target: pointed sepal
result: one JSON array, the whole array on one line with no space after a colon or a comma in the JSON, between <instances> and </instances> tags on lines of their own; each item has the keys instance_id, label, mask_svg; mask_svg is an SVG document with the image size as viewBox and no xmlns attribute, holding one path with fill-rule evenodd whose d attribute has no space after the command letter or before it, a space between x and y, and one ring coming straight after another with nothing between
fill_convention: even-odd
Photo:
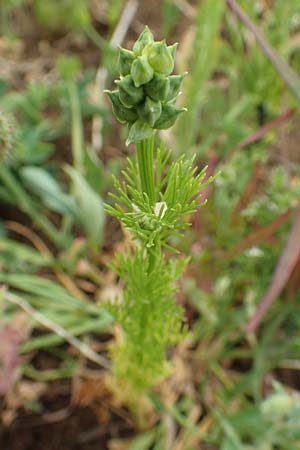
<instances>
[{"instance_id":1,"label":"pointed sepal","mask_svg":"<svg viewBox=\"0 0 300 450\"><path fill-rule=\"evenodd\" d=\"M132 123L136 121L138 117L136 112L134 109L126 108L122 103L120 100L119 95L119 91L117 90L111 91L107 90L104 92L106 92L111 101L114 114L118 121L122 123Z\"/></svg>"},{"instance_id":2,"label":"pointed sepal","mask_svg":"<svg viewBox=\"0 0 300 450\"><path fill-rule=\"evenodd\" d=\"M179 115L188 110L185 108L177 108L174 106L169 104L166 104L162 105L162 111L160 116L158 120L154 123L154 128L159 129L167 129L174 125L174 124L176 120Z\"/></svg>"},{"instance_id":3,"label":"pointed sepal","mask_svg":"<svg viewBox=\"0 0 300 450\"><path fill-rule=\"evenodd\" d=\"M146 97L146 100L142 103L138 105L136 109L140 119L145 122L150 126L153 127L155 123L159 118L161 114L162 110L162 105L160 101L153 101L150 97Z\"/></svg>"},{"instance_id":4,"label":"pointed sepal","mask_svg":"<svg viewBox=\"0 0 300 450\"><path fill-rule=\"evenodd\" d=\"M135 55L140 56L146 47L154 42L154 38L152 33L148 27L146 26L145 28L135 43L133 47L133 51Z\"/></svg>"},{"instance_id":5,"label":"pointed sepal","mask_svg":"<svg viewBox=\"0 0 300 450\"><path fill-rule=\"evenodd\" d=\"M166 101L169 90L169 85L170 83L169 78L163 75L155 74L152 80L145 85L145 91L148 96L151 97L152 100L157 101Z\"/></svg>"},{"instance_id":6,"label":"pointed sepal","mask_svg":"<svg viewBox=\"0 0 300 450\"><path fill-rule=\"evenodd\" d=\"M172 51L168 48L165 41L161 41L159 42L155 42L151 45L147 51L148 60L155 72L165 75L169 75L173 71L174 65L174 60L172 55Z\"/></svg>"},{"instance_id":7,"label":"pointed sepal","mask_svg":"<svg viewBox=\"0 0 300 450\"><path fill-rule=\"evenodd\" d=\"M145 139L146 139L150 138L153 134L153 129L146 123L140 120L137 120L134 124L133 123L129 129L129 130L126 142L126 146L132 143L137 143Z\"/></svg>"},{"instance_id":8,"label":"pointed sepal","mask_svg":"<svg viewBox=\"0 0 300 450\"><path fill-rule=\"evenodd\" d=\"M120 100L125 107L130 108L136 105L143 100L144 96L144 92L142 87L136 87L131 76L127 75L120 80L116 80L115 83L117 84L119 91L119 96Z\"/></svg>"},{"instance_id":9,"label":"pointed sepal","mask_svg":"<svg viewBox=\"0 0 300 450\"><path fill-rule=\"evenodd\" d=\"M166 100L169 101L175 98L179 93L181 85L183 80L187 74L187 72L184 73L180 75L172 75L168 77L169 81L169 89L168 91Z\"/></svg>"},{"instance_id":10,"label":"pointed sepal","mask_svg":"<svg viewBox=\"0 0 300 450\"><path fill-rule=\"evenodd\" d=\"M119 62L118 60L120 74L123 76L130 74L132 64L135 58L135 55L133 51L128 50L121 47L119 47Z\"/></svg>"},{"instance_id":11,"label":"pointed sepal","mask_svg":"<svg viewBox=\"0 0 300 450\"><path fill-rule=\"evenodd\" d=\"M141 86L147 83L152 79L154 74L154 70L153 69L149 63L146 55L142 55L142 56L137 57L134 61L131 68L131 75L135 85L137 87Z\"/></svg>"}]
</instances>

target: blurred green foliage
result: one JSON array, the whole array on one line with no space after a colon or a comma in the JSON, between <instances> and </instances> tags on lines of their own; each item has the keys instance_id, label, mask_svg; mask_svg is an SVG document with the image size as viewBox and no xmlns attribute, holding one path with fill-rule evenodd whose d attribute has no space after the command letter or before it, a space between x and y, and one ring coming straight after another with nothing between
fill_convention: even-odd
<instances>
[{"instance_id":1,"label":"blurred green foliage","mask_svg":"<svg viewBox=\"0 0 300 450\"><path fill-rule=\"evenodd\" d=\"M299 392L285 373L299 374L299 290L290 288L278 298L266 316L257 336L245 336L245 327L265 292L288 237L294 210L299 207L299 162L296 152L280 154L279 146L287 148L288 143L275 128L250 145L238 147L244 139L297 104L271 63L262 53L253 36L225 6L225 2L205 0L194 5L188 19L184 15L183 2L164 0L160 35L185 37L185 29L181 29L181 20L188 20L191 40L179 65L180 71L189 70L189 75L184 82L182 105L188 102L189 112L181 118L176 129L174 149L177 153L196 153L201 165L209 162L215 172L221 171L209 193L206 210L200 213L184 241L177 237L170 243L191 254L191 262L182 286L183 300L191 327L184 356L185 383L171 405L157 392L150 398L158 418L150 430L139 432L129 448L133 450L164 450L169 429L166 425L166 416L178 431L174 439L183 439L183 450L196 450L201 445L214 450L297 450L300 446ZM80 299L58 284L62 279L52 275L58 271L79 286L81 281L92 283L96 291L104 287L97 252L101 253L101 241L105 244L101 198L105 197L112 171L118 176L122 161L109 161L109 156L103 157L104 165L91 151L90 125L95 117L101 118L103 142L108 143L108 155L117 141L117 128L105 104L90 102L90 88L95 82L95 69L78 68L75 60L63 58L51 82L43 80L26 82L16 90L10 81L1 76L0 85L1 112L14 118L14 147L0 168L0 199L4 211L8 205L10 218L24 225L51 249L50 255L17 238L10 230L4 212L0 226L0 280L12 294L21 296L38 311L73 334L86 337L91 333L106 333L111 323L110 315L94 304L84 290L79 289ZM105 23L101 30L89 1L35 0L30 5L34 22L51 36L69 32L86 37L102 49L101 65L109 74L106 88L117 71L109 39L119 21L125 2L115 0L107 4ZM295 1L256 1L240 0L240 4L279 54L299 73L300 65L300 4ZM73 376L77 360L61 346L63 339L35 323L36 333L19 350L29 355L33 349L61 350L57 372L44 374L28 362L21 369L28 378ZM26 0L10 0L1 3L1 30L10 39L22 33L13 26L12 17L30 6ZM273 223L290 209L292 213L266 238L260 238L258 232ZM18 309L4 300L1 290L1 316L7 324ZM297 117L283 126L292 140L299 125ZM281 381L271 389L268 383L270 378ZM202 411L193 422L192 414L198 406ZM212 423L205 432L201 426L206 419Z\"/></svg>"}]
</instances>

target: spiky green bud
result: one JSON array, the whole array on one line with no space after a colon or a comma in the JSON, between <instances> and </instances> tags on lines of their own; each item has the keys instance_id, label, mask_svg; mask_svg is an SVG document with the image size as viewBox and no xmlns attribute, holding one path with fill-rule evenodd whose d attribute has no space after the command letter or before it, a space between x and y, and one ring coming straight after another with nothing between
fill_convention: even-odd
<instances>
[{"instance_id":1,"label":"spiky green bud","mask_svg":"<svg viewBox=\"0 0 300 450\"><path fill-rule=\"evenodd\" d=\"M158 120L155 122L154 127L156 129L167 129L171 127L175 122L177 118L181 113L186 111L186 108L176 108L174 105L170 104L163 104L162 107L162 111L160 116Z\"/></svg>"},{"instance_id":2,"label":"spiky green bud","mask_svg":"<svg viewBox=\"0 0 300 450\"><path fill-rule=\"evenodd\" d=\"M179 109L175 106L181 83L185 75L170 75L174 66L177 44L167 46L165 41L155 42L150 29L146 26L133 47L133 51L120 48L119 54L120 80L117 80L118 90L109 93L113 106L113 110L118 120L130 125L129 142L137 142L141 137L149 134L149 129L166 129L172 126L179 114L186 110L183 108Z\"/></svg>"},{"instance_id":3,"label":"spiky green bud","mask_svg":"<svg viewBox=\"0 0 300 450\"><path fill-rule=\"evenodd\" d=\"M118 85L119 91L119 98L122 103L125 107L130 108L136 105L143 100L144 96L144 92L142 87L136 87L131 76L129 74L120 80L116 80L116 84Z\"/></svg>"},{"instance_id":4,"label":"spiky green bud","mask_svg":"<svg viewBox=\"0 0 300 450\"><path fill-rule=\"evenodd\" d=\"M138 105L136 109L139 116L141 120L145 122L153 128L153 127L155 123L159 118L161 114L162 110L162 105L160 101L153 101L150 97L146 97L146 99L144 103Z\"/></svg>"},{"instance_id":5,"label":"spiky green bud","mask_svg":"<svg viewBox=\"0 0 300 450\"><path fill-rule=\"evenodd\" d=\"M111 101L114 114L119 122L124 123L132 123L136 121L138 117L136 111L132 108L126 108L122 103L120 100L119 96L119 92L118 90L110 91L106 90L105 92L107 93Z\"/></svg>"},{"instance_id":6,"label":"spiky green bud","mask_svg":"<svg viewBox=\"0 0 300 450\"><path fill-rule=\"evenodd\" d=\"M145 91L148 96L155 101L165 101L167 97L169 90L169 85L170 83L169 78L163 75L155 74L153 78L150 82L145 85Z\"/></svg>"},{"instance_id":7,"label":"spiky green bud","mask_svg":"<svg viewBox=\"0 0 300 450\"><path fill-rule=\"evenodd\" d=\"M132 51L119 47L119 70L121 75L124 76L130 74L132 64L135 58L135 54Z\"/></svg>"},{"instance_id":8,"label":"spiky green bud","mask_svg":"<svg viewBox=\"0 0 300 450\"><path fill-rule=\"evenodd\" d=\"M148 60L153 69L157 72L164 75L169 75L172 71L174 67L173 49L168 48L165 41L155 42L151 45L147 51Z\"/></svg>"},{"instance_id":9,"label":"spiky green bud","mask_svg":"<svg viewBox=\"0 0 300 450\"><path fill-rule=\"evenodd\" d=\"M146 26L145 28L135 43L133 47L133 51L136 55L140 56L146 47L154 42L154 38L152 33L148 27Z\"/></svg>"},{"instance_id":10,"label":"spiky green bud","mask_svg":"<svg viewBox=\"0 0 300 450\"><path fill-rule=\"evenodd\" d=\"M136 87L138 87L147 83L152 79L154 75L154 71L152 67L151 67L149 63L146 55L142 55L142 56L137 57L134 61L131 68L131 75L133 80Z\"/></svg>"}]
</instances>

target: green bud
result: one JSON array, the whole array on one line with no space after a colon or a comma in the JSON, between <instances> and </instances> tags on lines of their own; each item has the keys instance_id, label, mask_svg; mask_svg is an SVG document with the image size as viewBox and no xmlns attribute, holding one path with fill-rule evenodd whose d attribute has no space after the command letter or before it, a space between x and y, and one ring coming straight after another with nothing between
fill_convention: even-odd
<instances>
[{"instance_id":1,"label":"green bud","mask_svg":"<svg viewBox=\"0 0 300 450\"><path fill-rule=\"evenodd\" d=\"M137 105L137 112L141 120L145 122L152 127L153 127L154 123L158 120L161 114L162 110L162 106L160 101L153 101L150 97L146 97L146 101L141 104Z\"/></svg>"},{"instance_id":2,"label":"green bud","mask_svg":"<svg viewBox=\"0 0 300 450\"><path fill-rule=\"evenodd\" d=\"M153 35L148 27L146 26L142 33L141 33L139 37L135 43L133 47L133 51L137 56L141 55L143 51L148 45L153 43L154 41Z\"/></svg>"},{"instance_id":3,"label":"green bud","mask_svg":"<svg viewBox=\"0 0 300 450\"><path fill-rule=\"evenodd\" d=\"M139 142L142 140L150 138L153 134L153 129L146 123L140 120L138 120L130 127L126 143L126 145Z\"/></svg>"},{"instance_id":4,"label":"green bud","mask_svg":"<svg viewBox=\"0 0 300 450\"><path fill-rule=\"evenodd\" d=\"M148 59L150 64L155 71L161 74L165 75L169 75L172 71L174 67L174 60L172 54L173 52L167 46L165 40L160 42L155 42L149 47L148 52Z\"/></svg>"},{"instance_id":5,"label":"green bud","mask_svg":"<svg viewBox=\"0 0 300 450\"><path fill-rule=\"evenodd\" d=\"M136 121L138 117L136 112L134 109L126 108L121 102L119 98L119 92L118 90L110 91L107 90L105 91L109 97L111 101L114 114L118 121L122 123L132 123Z\"/></svg>"},{"instance_id":6,"label":"green bud","mask_svg":"<svg viewBox=\"0 0 300 450\"><path fill-rule=\"evenodd\" d=\"M177 108L174 106L170 104L163 104L162 107L162 111L160 116L158 120L155 122L154 127L156 129L167 129L171 127L175 122L179 114L186 111L186 108Z\"/></svg>"},{"instance_id":7,"label":"green bud","mask_svg":"<svg viewBox=\"0 0 300 450\"><path fill-rule=\"evenodd\" d=\"M165 101L167 97L167 95L169 91L169 85L170 83L169 78L163 75L155 74L153 78L150 82L145 85L145 90L146 94L154 100L157 101Z\"/></svg>"},{"instance_id":8,"label":"green bud","mask_svg":"<svg viewBox=\"0 0 300 450\"><path fill-rule=\"evenodd\" d=\"M119 70L121 75L124 76L130 74L131 68L131 66L135 58L135 56L133 52L129 50L119 47Z\"/></svg>"},{"instance_id":9,"label":"green bud","mask_svg":"<svg viewBox=\"0 0 300 450\"><path fill-rule=\"evenodd\" d=\"M167 95L167 99L168 101L173 99L178 95L181 85L182 81L187 74L187 72L184 73L180 75L175 75L169 76L169 89Z\"/></svg>"},{"instance_id":10,"label":"green bud","mask_svg":"<svg viewBox=\"0 0 300 450\"><path fill-rule=\"evenodd\" d=\"M122 103L125 107L130 108L136 105L143 100L144 96L144 92L142 87L136 87L130 75L128 75L120 80L115 81L118 86L119 90L119 98Z\"/></svg>"},{"instance_id":11,"label":"green bud","mask_svg":"<svg viewBox=\"0 0 300 450\"><path fill-rule=\"evenodd\" d=\"M136 58L133 63L131 69L131 75L135 85L137 87L147 83L153 78L154 72L153 68L151 67L149 63L146 55L144 55Z\"/></svg>"}]
</instances>

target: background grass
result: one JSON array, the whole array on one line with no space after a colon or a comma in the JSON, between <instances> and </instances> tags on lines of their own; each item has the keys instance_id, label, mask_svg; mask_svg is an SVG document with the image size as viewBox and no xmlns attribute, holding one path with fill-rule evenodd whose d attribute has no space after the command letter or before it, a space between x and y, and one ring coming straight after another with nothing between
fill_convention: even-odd
<instances>
[{"instance_id":1,"label":"background grass","mask_svg":"<svg viewBox=\"0 0 300 450\"><path fill-rule=\"evenodd\" d=\"M28 450L105 448L112 450L205 450L300 450L299 351L299 187L299 136L300 5L291 1L185 1L167 0L154 2L73 0L7 0L1 4L0 114L0 198L1 202L0 239L1 364L0 381L2 429L0 441L4 449ZM112 186L112 174L120 177L125 158L131 152L102 92L111 87L116 74L117 44L130 47L145 24L151 26L157 39L167 36L169 43L180 41L177 72L188 71L180 103L188 108L173 132L162 135L176 154L195 154L199 169L208 163L210 175L220 172L212 187L205 189L208 205L193 218L193 225L183 240L173 243L192 258L181 283L178 302L184 306L190 331L184 343L169 351L175 372L146 399L142 399L135 417L110 394L108 347L121 333L104 307L107 298L119 298L123 286L106 265L116 250L126 246L130 238L112 218L105 217L102 204ZM37 443L34 426L28 426L26 439L19 434L24 420L37 420L46 425L50 412L59 412L52 424L53 438L43 426ZM83 417L74 434L74 418Z\"/></svg>"}]
</instances>

